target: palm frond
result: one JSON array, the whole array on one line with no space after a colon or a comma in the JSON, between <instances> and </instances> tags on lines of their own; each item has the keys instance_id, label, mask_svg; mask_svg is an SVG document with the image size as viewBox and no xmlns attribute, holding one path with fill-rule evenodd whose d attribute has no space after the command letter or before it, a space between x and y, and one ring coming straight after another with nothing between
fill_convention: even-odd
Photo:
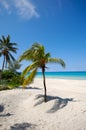
<instances>
[{"instance_id":1,"label":"palm frond","mask_svg":"<svg viewBox=\"0 0 86 130\"><path fill-rule=\"evenodd\" d=\"M66 66L64 61L62 59L58 58L49 58L48 61L48 63L57 63L61 64L62 67L65 67Z\"/></svg>"},{"instance_id":2,"label":"palm frond","mask_svg":"<svg viewBox=\"0 0 86 130\"><path fill-rule=\"evenodd\" d=\"M15 47L9 47L9 49L8 50L13 53L16 53L16 49L17 50L19 49Z\"/></svg>"},{"instance_id":3,"label":"palm frond","mask_svg":"<svg viewBox=\"0 0 86 130\"><path fill-rule=\"evenodd\" d=\"M14 60L15 62L15 59L9 51L10 60L11 58L13 62Z\"/></svg>"},{"instance_id":4,"label":"palm frond","mask_svg":"<svg viewBox=\"0 0 86 130\"><path fill-rule=\"evenodd\" d=\"M10 47L17 46L17 43L15 43L7 42L9 43L8 46Z\"/></svg>"},{"instance_id":5,"label":"palm frond","mask_svg":"<svg viewBox=\"0 0 86 130\"><path fill-rule=\"evenodd\" d=\"M5 43L6 41L5 37L4 36L3 34L2 37L2 42Z\"/></svg>"},{"instance_id":6,"label":"palm frond","mask_svg":"<svg viewBox=\"0 0 86 130\"><path fill-rule=\"evenodd\" d=\"M10 41L10 35L8 35L6 39L7 43L11 42Z\"/></svg>"},{"instance_id":7,"label":"palm frond","mask_svg":"<svg viewBox=\"0 0 86 130\"><path fill-rule=\"evenodd\" d=\"M42 45L36 42L32 45L33 50L35 48L36 49L41 47Z\"/></svg>"},{"instance_id":8,"label":"palm frond","mask_svg":"<svg viewBox=\"0 0 86 130\"><path fill-rule=\"evenodd\" d=\"M1 58L2 54L0 51L0 56Z\"/></svg>"},{"instance_id":9,"label":"palm frond","mask_svg":"<svg viewBox=\"0 0 86 130\"><path fill-rule=\"evenodd\" d=\"M3 47L0 41L0 49L1 51Z\"/></svg>"},{"instance_id":10,"label":"palm frond","mask_svg":"<svg viewBox=\"0 0 86 130\"><path fill-rule=\"evenodd\" d=\"M7 67L7 63L11 64L10 56L9 55L5 55L5 67Z\"/></svg>"},{"instance_id":11,"label":"palm frond","mask_svg":"<svg viewBox=\"0 0 86 130\"><path fill-rule=\"evenodd\" d=\"M33 63L25 68L21 76L24 77L29 73L27 72L29 72L35 68L38 68L38 62L33 62Z\"/></svg>"},{"instance_id":12,"label":"palm frond","mask_svg":"<svg viewBox=\"0 0 86 130\"><path fill-rule=\"evenodd\" d=\"M46 63L47 63L50 56L50 53L46 53L45 55L45 59Z\"/></svg>"},{"instance_id":13,"label":"palm frond","mask_svg":"<svg viewBox=\"0 0 86 130\"><path fill-rule=\"evenodd\" d=\"M34 43L30 49L25 51L20 57L19 59L20 63L22 60L28 60L35 61L40 59L44 57L44 52L45 54L44 50L44 46L43 46L38 43Z\"/></svg>"},{"instance_id":14,"label":"palm frond","mask_svg":"<svg viewBox=\"0 0 86 130\"><path fill-rule=\"evenodd\" d=\"M35 53L31 50L27 50L20 56L19 61L20 62L23 60L31 60L32 59L32 55Z\"/></svg>"},{"instance_id":15,"label":"palm frond","mask_svg":"<svg viewBox=\"0 0 86 130\"><path fill-rule=\"evenodd\" d=\"M37 70L37 68L36 68L28 75L30 76L28 76L24 79L23 86L25 89L26 85L27 85L31 84L36 74Z\"/></svg>"},{"instance_id":16,"label":"palm frond","mask_svg":"<svg viewBox=\"0 0 86 130\"><path fill-rule=\"evenodd\" d=\"M36 54L37 55L40 57L43 57L45 53L45 49L44 46L38 43L34 43L32 46L32 48Z\"/></svg>"}]
</instances>

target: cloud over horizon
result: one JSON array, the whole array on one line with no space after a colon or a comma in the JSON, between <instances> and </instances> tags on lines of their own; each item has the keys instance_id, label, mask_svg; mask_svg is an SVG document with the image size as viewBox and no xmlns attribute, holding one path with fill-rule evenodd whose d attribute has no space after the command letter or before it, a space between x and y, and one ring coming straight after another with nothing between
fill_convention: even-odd
<instances>
[{"instance_id":1,"label":"cloud over horizon","mask_svg":"<svg viewBox=\"0 0 86 130\"><path fill-rule=\"evenodd\" d=\"M36 10L35 4L34 6L32 2L30 1L32 0L0 0L0 13L4 11L5 11L9 14L13 14L11 13L15 12L17 16L18 14L21 18L26 19L30 19L34 17L38 18L39 16L38 12Z\"/></svg>"}]
</instances>

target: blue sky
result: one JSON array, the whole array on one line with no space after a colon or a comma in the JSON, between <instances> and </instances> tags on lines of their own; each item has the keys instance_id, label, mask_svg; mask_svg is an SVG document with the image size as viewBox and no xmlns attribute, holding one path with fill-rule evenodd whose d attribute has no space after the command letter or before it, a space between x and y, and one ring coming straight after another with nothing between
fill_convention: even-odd
<instances>
[{"instance_id":1,"label":"blue sky","mask_svg":"<svg viewBox=\"0 0 86 130\"><path fill-rule=\"evenodd\" d=\"M9 33L11 37L11 41L14 42L18 43L18 50L16 55L13 55L18 59L21 54L30 47L34 42L38 42L44 45L46 49L46 52L50 52L52 57L56 57L61 58L65 61L66 65L66 66L65 70L60 67L60 66L55 64L49 65L48 71L78 71L78 70L82 71L86 71L86 0L0 0L0 39L2 35L7 36ZM23 70L29 62L24 61L22 64L21 70ZM0 68L2 64L2 59L0 56L0 63L1 61Z\"/></svg>"}]
</instances>

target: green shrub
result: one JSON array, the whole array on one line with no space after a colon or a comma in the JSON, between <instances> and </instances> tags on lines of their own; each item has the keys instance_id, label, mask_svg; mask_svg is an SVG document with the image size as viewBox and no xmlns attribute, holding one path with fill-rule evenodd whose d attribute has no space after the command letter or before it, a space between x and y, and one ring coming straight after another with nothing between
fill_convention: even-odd
<instances>
[{"instance_id":1,"label":"green shrub","mask_svg":"<svg viewBox=\"0 0 86 130\"><path fill-rule=\"evenodd\" d=\"M6 88L6 89L10 89L15 88L21 85L21 75L19 73L11 71L12 70L4 70L2 74L2 79L0 83L0 87L1 89L0 90L4 89L3 90Z\"/></svg>"},{"instance_id":2,"label":"green shrub","mask_svg":"<svg viewBox=\"0 0 86 130\"><path fill-rule=\"evenodd\" d=\"M7 82L8 86L11 86L9 87L13 88L17 87L21 85L21 79L20 75L17 75L16 73L16 75L11 78L13 79L9 79L11 80Z\"/></svg>"},{"instance_id":3,"label":"green shrub","mask_svg":"<svg viewBox=\"0 0 86 130\"><path fill-rule=\"evenodd\" d=\"M0 83L0 90L6 90L10 88L8 87L7 84L5 80L1 80Z\"/></svg>"}]
</instances>

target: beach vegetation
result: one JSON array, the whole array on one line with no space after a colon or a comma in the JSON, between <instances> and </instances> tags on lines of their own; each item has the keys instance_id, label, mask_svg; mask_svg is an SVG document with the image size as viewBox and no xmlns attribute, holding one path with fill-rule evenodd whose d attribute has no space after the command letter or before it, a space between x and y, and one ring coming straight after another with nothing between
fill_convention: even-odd
<instances>
[{"instance_id":1,"label":"beach vegetation","mask_svg":"<svg viewBox=\"0 0 86 130\"><path fill-rule=\"evenodd\" d=\"M2 73L2 80L0 80L0 90L12 89L20 86L21 84L21 74L16 72L16 74L14 71L10 70L4 70Z\"/></svg>"},{"instance_id":2,"label":"beach vegetation","mask_svg":"<svg viewBox=\"0 0 86 130\"><path fill-rule=\"evenodd\" d=\"M38 43L34 43L31 47L31 48L27 50L20 56L19 61L21 62L22 60L31 61L32 61L31 64L26 67L22 73L22 75L23 83L22 83L25 88L28 84L32 83L33 80L36 75L37 72L39 68L42 70L43 77L44 93L44 102L47 102L47 92L46 88L45 73L45 69L47 69L47 63L57 63L61 65L63 67L65 67L65 62L60 58L52 58L50 54L51 53L46 53L45 51L45 47L42 45ZM27 73L31 72L30 73L30 74Z\"/></svg>"},{"instance_id":3,"label":"beach vegetation","mask_svg":"<svg viewBox=\"0 0 86 130\"><path fill-rule=\"evenodd\" d=\"M6 90L10 88L8 87L7 84L5 80L0 80L0 92L2 90Z\"/></svg>"}]
</instances>

